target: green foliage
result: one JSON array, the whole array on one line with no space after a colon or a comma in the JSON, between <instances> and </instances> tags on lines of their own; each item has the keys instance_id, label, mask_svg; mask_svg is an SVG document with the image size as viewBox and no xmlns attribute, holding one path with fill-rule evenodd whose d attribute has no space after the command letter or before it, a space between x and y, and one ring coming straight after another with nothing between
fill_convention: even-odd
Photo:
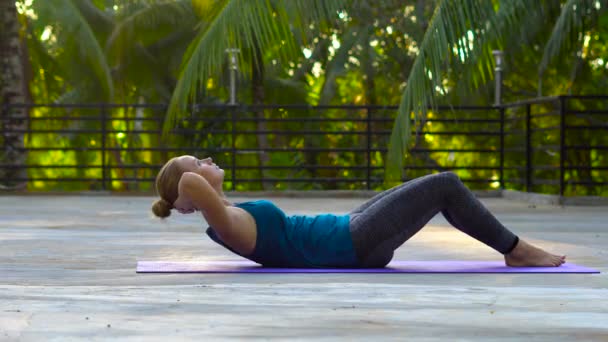
<instances>
[{"instance_id":1,"label":"green foliage","mask_svg":"<svg viewBox=\"0 0 608 342\"><path fill-rule=\"evenodd\" d=\"M497 147L497 138L486 135L421 135L416 132L499 130L495 124L484 126L465 119L496 117L497 111L478 112L438 109L439 104L492 105L494 63L491 51L499 48L505 52L504 103L531 97L540 92L547 94L602 94L608 83L606 68L608 17L604 2L588 0L539 1L505 0L370 1L366 0L269 0L85 1L63 0L56 1L34 1L25 27L32 72L30 87L34 102L81 103L139 103L143 108L122 107L105 108L108 121L82 120L33 121L31 128L98 131L89 135L38 133L28 135L27 147L70 146L82 147L82 151L30 151L30 164L64 166L56 169L31 168L31 176L50 179L29 185L33 189L100 189L101 168L81 169L68 166L109 164L113 190L148 190L158 168L166 159L180 153L199 154L212 153L219 165L230 165L233 157L222 149L232 147L257 149L262 145L256 121L213 121L232 117L231 111L208 107L193 110L192 103L226 103L228 96L227 48L238 48L238 86L240 103L278 103L399 105L398 111L375 109L370 115L386 119L373 125L372 147L390 151L373 153L273 152L265 162L254 150L237 155L238 176L256 180L235 185L238 190L263 189L264 178L306 177L316 179L329 177L366 178L365 172L353 166L373 165L374 189L395 185L400 177L410 178L453 167L463 179L487 179L469 186L484 189L496 187L498 159L496 152L413 152L409 149ZM286 130L293 135L267 134L269 147L291 149L364 148L367 144L366 136L350 134L318 135L297 134L303 131L366 131L366 123L353 120L319 124L306 119L314 117L364 119L366 111L330 109L319 111L288 109L245 112L238 117L252 119L256 115L275 120L263 129ZM598 148L569 152L567 162L573 165L606 166L606 155ZM508 152L504 163L511 168L504 175L509 187L523 189L522 153ZM540 147L533 157L534 164L548 166L533 176L538 179L555 179L556 156L552 149ZM60 109L37 108L31 111L31 117L67 115L84 119L97 116L100 110L80 108ZM362 188L366 184L275 182L276 189ZM607 145L601 133L574 131L567 138L571 145L583 140L598 147ZM532 136L534 145L555 145L560 135L550 130ZM568 181L605 181L605 173L595 171L584 174L567 173ZM572 124L599 123L592 114L573 114ZM603 106L586 100L571 103L582 113ZM568 193L601 194L599 189L572 184ZM256 76L254 70L263 77L263 99L250 88ZM87 184L54 182L58 176L91 178ZM105 143L116 150L103 156L98 152L102 129L106 129ZM540 117L532 124L536 127L554 127L556 117ZM554 102L532 107L540 116L555 111ZM136 150L153 146L177 146L172 153ZM516 119L524 115L523 106L506 110L506 117ZM507 135L506 146L521 147L521 137ZM555 192L555 185L538 183L534 191ZM233 130L243 131L235 137L211 132ZM290 174L278 167L287 165L300 166ZM144 108L149 103L169 103L168 107ZM515 120L506 130L522 129L520 121ZM459 170L465 164L487 168ZM277 167L266 173L260 172L259 166ZM144 135L141 131L154 129L157 133ZM403 171L402 165L418 167Z\"/></svg>"}]
</instances>

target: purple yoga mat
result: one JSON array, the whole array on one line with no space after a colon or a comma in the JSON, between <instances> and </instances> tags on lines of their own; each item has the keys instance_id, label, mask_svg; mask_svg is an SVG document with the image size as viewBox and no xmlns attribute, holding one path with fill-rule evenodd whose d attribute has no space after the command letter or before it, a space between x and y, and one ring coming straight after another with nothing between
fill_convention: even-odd
<instances>
[{"instance_id":1,"label":"purple yoga mat","mask_svg":"<svg viewBox=\"0 0 608 342\"><path fill-rule=\"evenodd\" d=\"M574 264L566 263L559 267L506 267L502 261L393 261L385 268L360 269L356 268L267 268L246 260L235 260L231 261L207 261L185 262L153 261L138 261L137 266L137 273L601 273L597 270Z\"/></svg>"}]
</instances>

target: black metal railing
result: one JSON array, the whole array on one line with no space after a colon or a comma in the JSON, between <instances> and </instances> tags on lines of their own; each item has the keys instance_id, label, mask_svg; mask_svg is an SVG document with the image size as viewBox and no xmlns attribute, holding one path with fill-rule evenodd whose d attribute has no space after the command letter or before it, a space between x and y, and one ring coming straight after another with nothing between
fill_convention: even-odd
<instances>
[{"instance_id":1,"label":"black metal railing","mask_svg":"<svg viewBox=\"0 0 608 342\"><path fill-rule=\"evenodd\" d=\"M226 170L226 183L231 190L289 189L379 189L385 187L385 159L397 106L217 105L193 105L163 137L166 105L146 104L23 104L2 106L1 131L3 148L27 155L26 163L0 159L0 183L7 186L27 182L29 189L150 190L157 172L165 161L180 154L209 155ZM473 189L493 189L503 187L539 192L600 194L607 180L606 137L607 97L559 96L489 107L477 106L439 107L413 126L410 152L406 158L403 181L437 171L455 170ZM25 135L24 146L8 146L6 136ZM23 108L27 109L27 115L19 112Z\"/></svg>"},{"instance_id":2,"label":"black metal railing","mask_svg":"<svg viewBox=\"0 0 608 342\"><path fill-rule=\"evenodd\" d=\"M608 119L608 96L559 96L523 101L504 105L505 115L505 137L506 141L504 153L508 168L506 186L530 192L547 192L562 195L608 195L605 187L608 183Z\"/></svg>"}]
</instances>

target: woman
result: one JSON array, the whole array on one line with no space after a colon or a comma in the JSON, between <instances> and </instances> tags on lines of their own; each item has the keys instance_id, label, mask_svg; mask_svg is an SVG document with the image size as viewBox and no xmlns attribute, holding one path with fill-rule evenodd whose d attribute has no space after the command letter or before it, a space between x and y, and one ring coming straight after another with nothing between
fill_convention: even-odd
<instances>
[{"instance_id":1,"label":"woman","mask_svg":"<svg viewBox=\"0 0 608 342\"><path fill-rule=\"evenodd\" d=\"M554 255L533 246L520 239L500 223L464 185L454 173L447 172L425 176L405 183L377 195L347 215L287 216L271 202L264 200L233 204L227 200L222 190L224 171L215 164L211 158L199 159L187 155L170 159L160 171L156 179L156 189L161 198L155 202L152 208L155 215L162 218L169 216L173 208L184 214L201 211L208 224L207 233L213 240L237 254L265 266L274 267L384 267L390 262L396 249L420 230L432 217L441 212L453 226L491 247L503 255L507 266L559 266L565 262L565 256Z\"/></svg>"}]
</instances>

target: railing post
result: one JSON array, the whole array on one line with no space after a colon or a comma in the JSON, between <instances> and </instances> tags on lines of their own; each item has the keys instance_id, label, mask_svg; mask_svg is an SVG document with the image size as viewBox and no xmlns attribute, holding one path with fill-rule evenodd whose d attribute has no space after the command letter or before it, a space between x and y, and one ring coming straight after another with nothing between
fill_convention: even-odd
<instances>
[{"instance_id":1,"label":"railing post","mask_svg":"<svg viewBox=\"0 0 608 342\"><path fill-rule=\"evenodd\" d=\"M372 115L371 111L369 107L367 107L367 119L366 117L367 129L366 135L367 141L367 147L366 151L367 159L367 171L366 178L367 190L371 190L371 126L372 120L371 115Z\"/></svg>"},{"instance_id":2,"label":"railing post","mask_svg":"<svg viewBox=\"0 0 608 342\"><path fill-rule=\"evenodd\" d=\"M107 171L106 168L106 138L107 134L106 127L107 120L106 115L107 115L106 110L106 104L102 103L100 108L101 120L101 165L102 177L101 181L102 185L102 190L106 190Z\"/></svg>"},{"instance_id":3,"label":"railing post","mask_svg":"<svg viewBox=\"0 0 608 342\"><path fill-rule=\"evenodd\" d=\"M532 187L531 180L532 164L531 135L531 104L526 104L525 132L526 136L526 184L526 192L530 192Z\"/></svg>"},{"instance_id":4,"label":"railing post","mask_svg":"<svg viewBox=\"0 0 608 342\"><path fill-rule=\"evenodd\" d=\"M565 134L565 126L566 104L566 99L563 95L559 97L560 113L560 147L559 182L559 191L560 197L564 195L565 189L565 171L564 169L566 157Z\"/></svg>"},{"instance_id":5,"label":"railing post","mask_svg":"<svg viewBox=\"0 0 608 342\"><path fill-rule=\"evenodd\" d=\"M0 135L2 139L2 144L1 148L0 153L6 153L7 146L6 139L7 135L6 128L8 120L9 112L9 106L8 102L2 101L0 109ZM10 169L6 165L0 169L0 184L4 183L9 184L8 174ZM5 165L3 158L0 161Z\"/></svg>"},{"instance_id":6,"label":"railing post","mask_svg":"<svg viewBox=\"0 0 608 342\"><path fill-rule=\"evenodd\" d=\"M236 191L236 125L237 121L236 114L236 106L231 106L231 164L232 162L231 169L232 191Z\"/></svg>"},{"instance_id":7,"label":"railing post","mask_svg":"<svg viewBox=\"0 0 608 342\"><path fill-rule=\"evenodd\" d=\"M504 166L505 144L504 140L505 122L505 108L501 106L499 107L500 121L500 141L499 170L499 178L500 190L504 190L505 186L504 181Z\"/></svg>"}]
</instances>

